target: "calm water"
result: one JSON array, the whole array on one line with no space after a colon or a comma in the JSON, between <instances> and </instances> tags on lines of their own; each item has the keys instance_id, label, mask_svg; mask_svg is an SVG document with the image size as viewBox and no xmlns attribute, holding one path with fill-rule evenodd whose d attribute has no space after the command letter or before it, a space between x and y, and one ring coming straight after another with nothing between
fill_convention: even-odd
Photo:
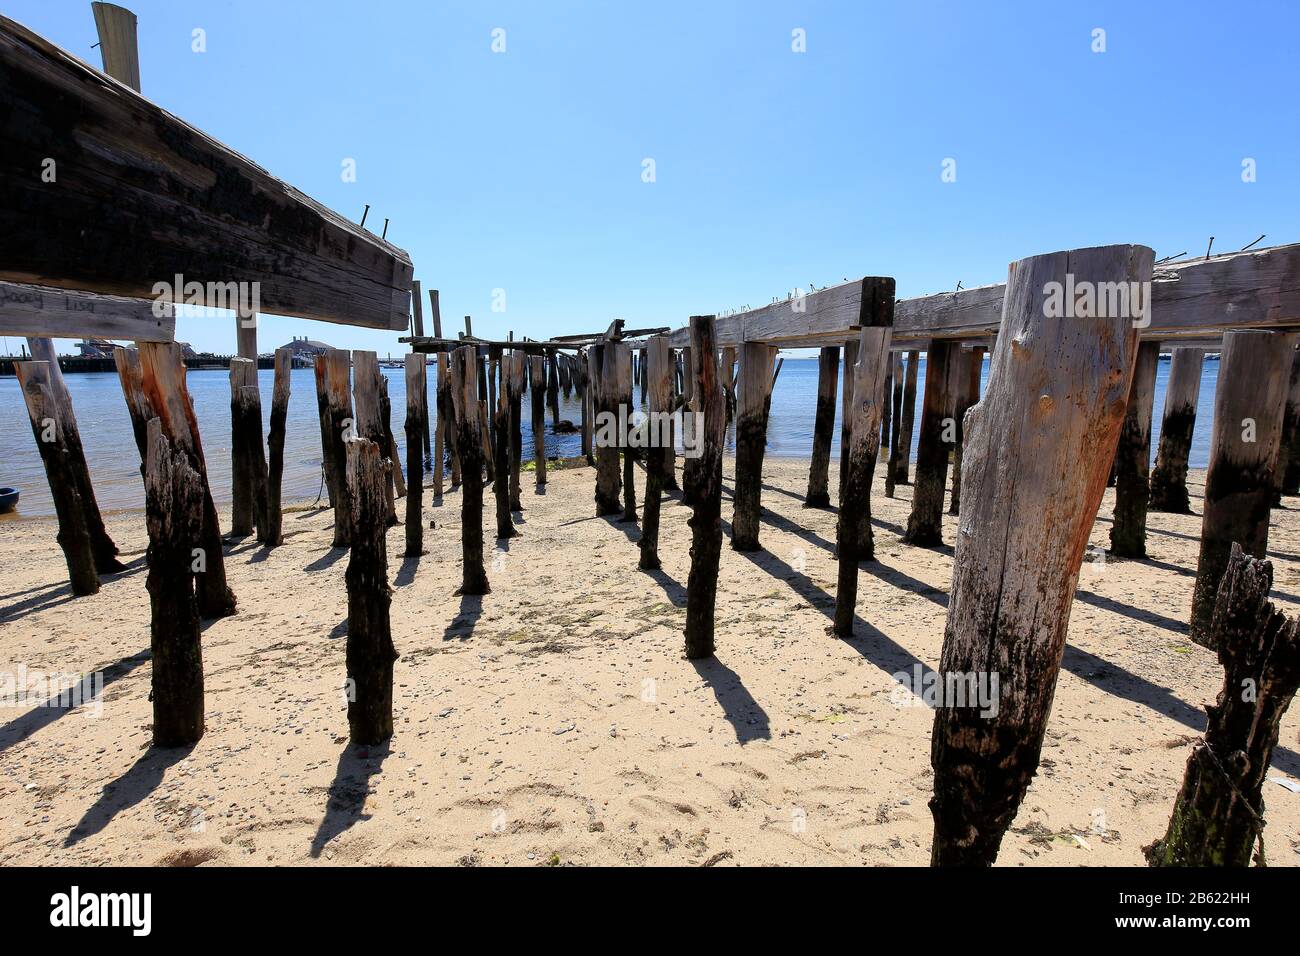
<instances>
[{"instance_id":1,"label":"calm water","mask_svg":"<svg viewBox=\"0 0 1300 956\"><path fill-rule=\"evenodd\" d=\"M114 373L66 375L101 509L143 509L143 492L138 470L139 460L118 378ZM19 515L51 515L53 510L45 477L15 377L0 377L0 485L21 488ZM321 485L320 442L313 371L307 368L292 371L283 492L285 502L315 500ZM768 433L768 455L809 457L817 387L816 359L786 359L773 394ZM228 509L231 488L229 382L226 370L195 370L186 376L200 426L212 492L220 510ZM1190 462L1192 467L1206 467L1218 359L1206 358ZM404 453L405 386L402 369L385 369L393 411L394 432ZM580 435L551 435L548 412L547 455L580 455ZM1154 459L1169 363L1162 359L1157 374L1152 449ZM580 422L581 409L575 394L566 402L561 392L561 418ZM259 371L264 416L269 416L272 370ZM525 462L533 455L528 400L525 395L523 433ZM917 411L918 425L926 369L923 360L919 372ZM838 410L832 454L838 455ZM734 427L728 435L728 449L734 448ZM435 373L430 365L429 386L432 395ZM913 426L913 455L920 429ZM986 359L982 378L986 381L989 365Z\"/></svg>"}]
</instances>

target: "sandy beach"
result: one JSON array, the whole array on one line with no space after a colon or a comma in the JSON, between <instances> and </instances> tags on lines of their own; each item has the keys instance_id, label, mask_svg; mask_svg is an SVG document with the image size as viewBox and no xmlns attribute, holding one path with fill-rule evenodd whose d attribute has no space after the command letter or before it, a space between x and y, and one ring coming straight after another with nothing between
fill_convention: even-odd
<instances>
[{"instance_id":1,"label":"sandy beach","mask_svg":"<svg viewBox=\"0 0 1300 956\"><path fill-rule=\"evenodd\" d=\"M102 708L0 707L0 864L65 864L925 865L930 851L930 710L900 690L894 674L938 664L952 553L901 545L912 488L886 500L877 477L872 500L878 561L862 565L856 638L848 642L826 634L835 586L835 514L801 508L807 461L769 458L764 470L762 553L723 551L718 597L716 662L692 663L681 657L690 514L675 498L663 508L660 574L638 572L635 528L592 517L592 469L553 470L544 496L525 473L521 536L489 554L490 596L454 597L460 578L460 494L426 510L428 555L403 563L401 527L388 534L396 648L395 735L385 748L349 749L343 696L347 553L329 548L332 512L301 506L285 515L286 544L269 552L250 540L230 547L226 566L240 609L204 631L207 733L191 750L150 751L149 605L142 557L147 540L141 513L113 513L108 525L131 568L90 598L71 598L52 518L0 522L0 671L103 672ZM1163 834L1191 745L1223 677L1216 659L1186 637L1200 517L1151 514L1147 560L1085 563L1040 771L1001 850L998 866L1143 864L1141 848ZM1300 514L1290 498L1270 528L1276 603L1300 612ZM1269 865L1300 865L1300 794L1268 782L1264 841ZM1285 718L1271 776L1300 781L1300 713ZM1105 548L1114 492L1108 492L1091 538ZM1203 472L1189 479L1197 512ZM735 461L726 460L726 495Z\"/></svg>"}]
</instances>

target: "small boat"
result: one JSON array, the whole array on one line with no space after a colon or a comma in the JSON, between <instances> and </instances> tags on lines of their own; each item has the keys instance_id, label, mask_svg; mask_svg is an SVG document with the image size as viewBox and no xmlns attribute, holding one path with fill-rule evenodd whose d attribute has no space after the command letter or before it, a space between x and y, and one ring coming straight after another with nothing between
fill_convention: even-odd
<instances>
[{"instance_id":1,"label":"small boat","mask_svg":"<svg viewBox=\"0 0 1300 956\"><path fill-rule=\"evenodd\" d=\"M20 493L19 489L8 487L0 487L0 514L10 513L16 509Z\"/></svg>"}]
</instances>

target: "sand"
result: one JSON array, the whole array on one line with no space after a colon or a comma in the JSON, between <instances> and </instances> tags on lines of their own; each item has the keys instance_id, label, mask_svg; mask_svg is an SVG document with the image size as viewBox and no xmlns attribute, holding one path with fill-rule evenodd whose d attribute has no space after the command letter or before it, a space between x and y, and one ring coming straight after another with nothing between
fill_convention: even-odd
<instances>
[{"instance_id":1,"label":"sand","mask_svg":"<svg viewBox=\"0 0 1300 956\"><path fill-rule=\"evenodd\" d=\"M697 664L682 659L683 590L689 568L687 509L672 500L663 511L661 574L637 572L636 529L593 517L591 469L553 471L544 497L525 475L523 534L489 556L490 596L458 599L460 496L425 511L437 521L419 564L392 559L396 733L388 747L348 749L344 698L346 552L329 550L330 513L303 507L286 515L286 545L268 552L249 540L231 547L226 564L240 611L204 631L207 733L193 749L151 752L145 530L140 513L112 514L109 527L132 567L90 598L70 597L52 520L34 519L0 523L0 671L105 672L100 708L0 707L0 864L417 864L924 865L929 861L930 711L899 690L893 674L938 664L951 570L951 554L901 545L911 489L873 497L878 562L864 565L854 641L827 635L835 582L834 513L801 509L808 463L784 458L766 464L761 554L741 555L724 546L718 597L717 661ZM1004 866L1142 864L1141 847L1163 834L1193 739L1223 678L1215 658L1186 637L1200 519L1152 514L1148 560L1085 564L1041 766L997 861ZM1267 856L1271 865L1300 864L1300 796L1271 781L1265 786ZM1300 511L1278 510L1271 533L1276 599L1287 611L1300 611ZM1300 712L1286 717L1272 775L1300 780ZM1091 540L1106 545L1113 493L1108 493ZM388 535L391 556L404 549L400 526Z\"/></svg>"}]
</instances>

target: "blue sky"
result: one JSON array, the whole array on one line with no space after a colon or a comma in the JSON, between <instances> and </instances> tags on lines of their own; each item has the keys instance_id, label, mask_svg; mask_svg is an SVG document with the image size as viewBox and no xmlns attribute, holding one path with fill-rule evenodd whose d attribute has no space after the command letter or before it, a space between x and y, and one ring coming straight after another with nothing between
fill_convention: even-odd
<instances>
[{"instance_id":1,"label":"blue sky","mask_svg":"<svg viewBox=\"0 0 1300 956\"><path fill-rule=\"evenodd\" d=\"M144 94L354 221L368 202L376 231L390 218L389 239L410 252L423 286L441 289L445 332L473 314L475 334L544 336L601 329L617 316L634 325L680 326L689 315L761 304L792 289L870 274L894 275L902 297L1003 280L1011 260L1053 250L1116 242L1144 242L1162 254L1238 248L1266 232L1265 245L1300 240L1300 128L1293 94L1300 5L1292 2L1069 3L662 2L341 2L136 0ZM99 67L89 0L5 0L3 12ZM302 333L345 347L398 352L397 335L264 316L259 343L266 350ZM234 351L233 320L182 319L179 334L202 350ZM342 161L356 159L357 182L342 182ZM1241 181L1245 158L1256 160L1257 182ZM206 53L192 52L193 29L206 31ZM957 161L955 182L940 178L945 158ZM791 50L795 29L806 31L806 53ZM505 30L505 53L491 50L496 28ZM1105 53L1092 52L1096 28L1105 30ZM655 160L655 182L642 181L646 158ZM496 289L505 291L505 312L492 311Z\"/></svg>"}]
</instances>

